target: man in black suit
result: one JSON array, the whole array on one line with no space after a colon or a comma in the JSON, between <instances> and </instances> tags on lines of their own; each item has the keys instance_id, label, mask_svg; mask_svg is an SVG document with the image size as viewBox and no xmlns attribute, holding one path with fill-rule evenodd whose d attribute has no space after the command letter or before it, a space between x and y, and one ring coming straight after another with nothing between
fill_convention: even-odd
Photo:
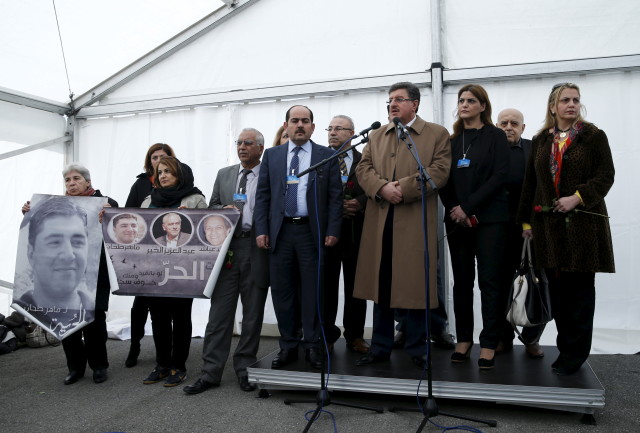
<instances>
[{"instance_id":1,"label":"man in black suit","mask_svg":"<svg viewBox=\"0 0 640 433\"><path fill-rule=\"evenodd\" d=\"M523 241L521 225L517 224L515 219L520 199L526 165L531 149L531 141L521 138L525 128L523 114L516 109L508 108L500 112L497 119L497 126L505 132L510 146L510 164L507 187L509 214L509 222L506 241L504 268L505 281L504 286L504 298L507 303L510 288L514 275L520 264ZM532 327L525 327L522 332L522 339L524 340L527 354L533 358L541 358L545 355L538 342L545 327L545 324ZM513 344L514 332L511 324L505 319L502 328L500 341L496 349L496 353L508 351L512 349Z\"/></svg>"},{"instance_id":2,"label":"man in black suit","mask_svg":"<svg viewBox=\"0 0 640 433\"><path fill-rule=\"evenodd\" d=\"M221 169L216 178L209 206L209 209L236 208L242 212L228 249L233 252L233 260L230 268L223 268L220 272L211 300L211 306L204 339L202 375L195 383L184 388L186 394L197 394L220 384L224 367L229 356L238 297L242 300L243 315L240 339L233 357L233 363L240 387L244 391L253 391L256 385L249 383L246 368L255 362L258 349L269 282L268 273L268 255L266 251L258 248L254 241L253 220L257 183L261 167L260 160L264 147L264 137L258 130L247 128L242 130L237 140L237 151L240 163ZM205 228L207 239L212 245L221 244L228 233L224 223L216 224L223 217L208 217L213 222ZM207 231L220 232L216 235Z\"/></svg>"},{"instance_id":3,"label":"man in black suit","mask_svg":"<svg viewBox=\"0 0 640 433\"><path fill-rule=\"evenodd\" d=\"M344 308L343 317L344 335L347 347L364 355L369 352L369 345L363 338L367 304L365 300L354 298L353 293L357 260L367 198L357 180L355 173L356 167L362 155L354 148L337 159L340 171L344 195L342 212L343 212L341 237L336 246L327 249L325 260L325 276L324 321L328 344L332 345L342 335L339 327L335 326L338 307L340 270L342 266L344 278ZM338 115L333 117L327 129L329 147L337 151L345 149L351 145L350 139L354 133L354 122L349 116Z\"/></svg>"},{"instance_id":4,"label":"man in black suit","mask_svg":"<svg viewBox=\"0 0 640 433\"><path fill-rule=\"evenodd\" d=\"M255 211L256 241L260 248L271 250L270 267L272 298L280 332L280 351L272 362L272 368L280 368L298 359L299 331L301 322L303 331L302 344L306 352L306 358L314 368L322 368L317 292L323 288L323 263L324 247L331 247L337 244L342 222L342 190L337 161L333 161L302 177L296 174L332 155L333 150L309 141L314 129L313 114L308 107L297 105L287 111L284 126L289 134L289 142L265 151L259 177Z\"/></svg>"}]
</instances>

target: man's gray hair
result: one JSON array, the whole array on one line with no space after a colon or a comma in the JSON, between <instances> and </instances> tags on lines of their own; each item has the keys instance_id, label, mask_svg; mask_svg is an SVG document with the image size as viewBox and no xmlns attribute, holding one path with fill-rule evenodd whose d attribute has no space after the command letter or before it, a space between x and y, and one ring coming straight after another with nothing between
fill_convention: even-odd
<instances>
[{"instance_id":1,"label":"man's gray hair","mask_svg":"<svg viewBox=\"0 0 640 433\"><path fill-rule=\"evenodd\" d=\"M350 127L351 130L355 130L354 122L353 122L352 118L346 115L336 115L332 117L334 118L332 119L338 118L346 120L349 123Z\"/></svg>"},{"instance_id":2,"label":"man's gray hair","mask_svg":"<svg viewBox=\"0 0 640 433\"><path fill-rule=\"evenodd\" d=\"M262 133L261 132L254 128L245 128L240 132L251 132L255 134L257 144L261 146L264 146L264 137Z\"/></svg>"},{"instance_id":3,"label":"man's gray hair","mask_svg":"<svg viewBox=\"0 0 640 433\"><path fill-rule=\"evenodd\" d=\"M86 181L90 182L91 180L90 173L88 169L80 163L76 162L73 162L64 167L62 173L64 179L70 172L74 171L78 172Z\"/></svg>"}]
</instances>

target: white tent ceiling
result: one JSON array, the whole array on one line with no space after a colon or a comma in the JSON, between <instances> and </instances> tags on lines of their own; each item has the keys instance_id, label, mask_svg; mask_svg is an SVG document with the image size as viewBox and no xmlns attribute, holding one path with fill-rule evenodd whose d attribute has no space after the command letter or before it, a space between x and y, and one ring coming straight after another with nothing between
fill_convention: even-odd
<instances>
[{"instance_id":1,"label":"white tent ceiling","mask_svg":"<svg viewBox=\"0 0 640 433\"><path fill-rule=\"evenodd\" d=\"M314 140L324 143L323 130L333 114L351 114L358 128L386 119L385 89L395 81L408 80L421 85L423 96L419 114L451 129L457 89L462 82L478 82L488 89L495 112L512 105L525 113L526 137L531 137L540 126L549 89L556 81L575 81L582 86L582 98L589 111L587 117L608 133L617 171L616 183L607 198L610 213L618 273L597 276L598 299L594 351L637 352L640 339L640 294L633 281L633 267L638 259L640 201L628 198L628 185L638 185L640 152L629 138L639 110L630 96L640 94L640 4L631 0L598 1L590 0L515 2L507 0L471 1L386 0L301 2L297 0L240 0L234 9L223 8L76 98L79 111L70 121L71 147L58 150L90 167L95 185L122 203L142 163L143 155L149 144L159 141L171 143L181 159L193 167L198 187L209 195L218 169L236 161L233 141L242 127L256 127L270 140L294 98L313 108L317 126ZM11 208L17 210L28 191L61 192L54 182L41 189L31 183L12 199ZM12 280L13 260L11 247L0 267L0 279ZM60 165L57 161L43 171L58 176ZM51 130L50 140L60 136L60 125ZM553 333L547 333L547 343L553 342ZM26 139L16 143L35 144Z\"/></svg>"}]
</instances>

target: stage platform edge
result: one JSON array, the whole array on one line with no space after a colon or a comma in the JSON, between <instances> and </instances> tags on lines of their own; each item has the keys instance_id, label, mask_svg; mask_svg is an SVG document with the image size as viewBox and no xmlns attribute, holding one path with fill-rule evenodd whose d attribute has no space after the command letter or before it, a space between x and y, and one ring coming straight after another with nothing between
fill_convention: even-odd
<instances>
[{"instance_id":1,"label":"stage platform edge","mask_svg":"<svg viewBox=\"0 0 640 433\"><path fill-rule=\"evenodd\" d=\"M569 376L556 376L551 369L551 364L559 354L555 347L544 346L545 357L541 359L532 359L527 356L523 345L514 346L513 351L497 355L495 369L480 372L477 363L479 349L477 345L473 347L470 361L460 364L453 364L450 360L451 351L432 348L433 380L433 393L435 398L482 401L591 414L605 406L605 390L589 364L585 363L579 371ZM331 359L331 370L328 387L329 391L344 391L407 396L415 396L422 372L411 360L408 354L401 350L394 350L388 362L358 367L354 363L361 355L348 349L343 338L336 342ZM298 360L283 369L271 369L271 362L278 352L270 353L248 368L249 381L266 390L318 390L320 386L320 371L312 368L304 359L304 351L300 348ZM427 396L426 376L420 385L420 396Z\"/></svg>"}]
</instances>

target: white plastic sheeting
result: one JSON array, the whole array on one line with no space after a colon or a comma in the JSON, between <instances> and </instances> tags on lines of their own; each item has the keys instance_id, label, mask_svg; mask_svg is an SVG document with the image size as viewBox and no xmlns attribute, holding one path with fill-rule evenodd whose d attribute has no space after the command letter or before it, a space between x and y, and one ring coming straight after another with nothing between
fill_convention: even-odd
<instances>
[{"instance_id":1,"label":"white plastic sheeting","mask_svg":"<svg viewBox=\"0 0 640 433\"><path fill-rule=\"evenodd\" d=\"M385 88L401 78L414 77L421 83L423 98L419 114L428 121L434 118L428 71L432 60L430 3L423 0L348 2L333 0L302 2L291 0L240 0L246 8L174 54L112 92L84 111L91 117L120 112L130 115L86 119L81 110L74 137L79 159L91 169L95 186L124 204L130 186L141 169L145 152L150 144L161 141L173 145L179 158L193 167L197 186L209 197L218 168L237 162L233 141L243 127L253 127L263 132L268 146L283 120L286 109L296 102L309 106L315 114L315 141L326 144L325 128L333 114L348 114L354 118L358 131L376 120L386 121ZM640 6L631 1L617 0L605 3L595 0L521 2L460 0L441 3L444 80L444 126L451 130L457 90L461 81L474 81L486 87L492 100L494 120L501 109L514 106L524 112L527 127L524 136L529 139L541 125L550 88L555 82L572 81L582 86L582 99L588 110L587 118L606 131L616 166L616 183L607 198L618 273L596 275L597 298L593 351L597 353L636 353L640 348L640 297L632 273L638 260L639 201L629 197L640 180L640 153L633 139L639 111L632 96L640 94L640 68L636 65L624 70L599 71L564 74L547 69L548 62L602 57L600 66L611 56L640 54ZM112 296L109 320L126 318L129 299ZM195 328L206 321L206 300L194 308ZM555 336L552 323L543 336L543 344L553 344ZM510 64L509 75L518 79L502 79L496 67ZM269 304L264 322L276 322ZM477 332L481 327L480 310L476 308ZM526 64L534 63L537 69L534 75Z\"/></svg>"}]
</instances>

